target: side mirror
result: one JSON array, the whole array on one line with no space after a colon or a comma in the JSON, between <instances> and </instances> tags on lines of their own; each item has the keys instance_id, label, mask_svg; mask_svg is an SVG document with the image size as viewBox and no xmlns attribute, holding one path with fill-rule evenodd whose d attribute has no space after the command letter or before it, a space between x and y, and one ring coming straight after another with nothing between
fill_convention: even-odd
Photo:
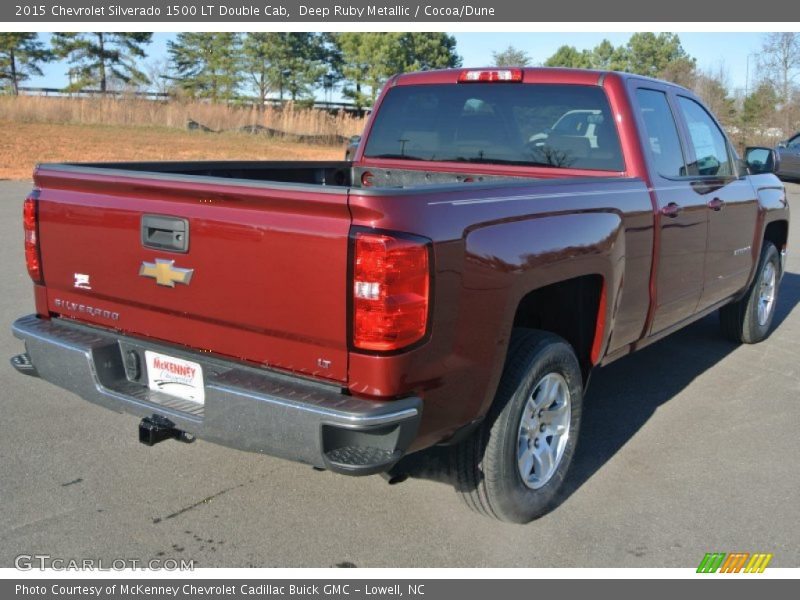
<instances>
[{"instance_id":1,"label":"side mirror","mask_svg":"<svg viewBox=\"0 0 800 600\"><path fill-rule=\"evenodd\" d=\"M349 138L349 144L352 145L357 145L360 143L362 135L354 135Z\"/></svg>"},{"instance_id":2,"label":"side mirror","mask_svg":"<svg viewBox=\"0 0 800 600\"><path fill-rule=\"evenodd\" d=\"M751 174L775 173L776 169L776 154L774 149L766 147L746 147L744 155L744 160Z\"/></svg>"},{"instance_id":3,"label":"side mirror","mask_svg":"<svg viewBox=\"0 0 800 600\"><path fill-rule=\"evenodd\" d=\"M777 143L777 148L786 148L787 146L787 141L781 141Z\"/></svg>"}]
</instances>

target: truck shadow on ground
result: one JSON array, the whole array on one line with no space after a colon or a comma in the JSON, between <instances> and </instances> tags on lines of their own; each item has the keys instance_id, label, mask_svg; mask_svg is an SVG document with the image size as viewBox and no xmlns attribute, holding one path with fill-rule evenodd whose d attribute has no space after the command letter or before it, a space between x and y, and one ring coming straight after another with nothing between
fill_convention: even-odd
<instances>
[{"instance_id":1,"label":"truck shadow on ground","mask_svg":"<svg viewBox=\"0 0 800 600\"><path fill-rule=\"evenodd\" d=\"M714 313L697 322L640 351L595 372L585 401L581 437L571 470L563 488L558 504L562 503L608 462L642 427L660 406L677 395L699 376L719 362L739 346L722 337L719 329L718 314ZM457 483L449 468L449 448L438 447L408 457L398 465L397 472L410 477L439 481L456 487ZM778 328L800 301L800 274L786 273L783 279L773 324L773 331Z\"/></svg>"}]
</instances>

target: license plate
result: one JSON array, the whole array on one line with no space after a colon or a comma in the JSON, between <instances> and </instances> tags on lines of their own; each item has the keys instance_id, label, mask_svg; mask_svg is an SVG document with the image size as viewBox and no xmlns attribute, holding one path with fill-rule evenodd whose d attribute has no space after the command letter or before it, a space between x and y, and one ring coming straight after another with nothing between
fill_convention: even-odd
<instances>
[{"instance_id":1,"label":"license plate","mask_svg":"<svg viewBox=\"0 0 800 600\"><path fill-rule=\"evenodd\" d=\"M145 351L149 389L161 392L190 401L203 404L205 399L202 367L197 363L150 351Z\"/></svg>"}]
</instances>

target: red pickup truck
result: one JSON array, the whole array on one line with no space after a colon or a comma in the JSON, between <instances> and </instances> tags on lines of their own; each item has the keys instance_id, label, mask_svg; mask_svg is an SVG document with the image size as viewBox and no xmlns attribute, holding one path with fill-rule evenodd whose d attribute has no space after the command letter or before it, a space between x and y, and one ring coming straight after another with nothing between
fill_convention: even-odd
<instances>
[{"instance_id":1,"label":"red pickup truck","mask_svg":"<svg viewBox=\"0 0 800 600\"><path fill-rule=\"evenodd\" d=\"M25 352L11 359L15 367L111 409L142 416L138 435L144 443L197 437L236 448L283 457L350 475L389 472L403 456L438 444L451 445L457 487L472 508L505 521L527 522L555 506L578 441L582 401L592 370L628 354L717 309L725 336L749 344L768 336L785 261L789 213L784 187L771 171L776 161L772 149L752 148L741 161L716 120L690 91L664 82L621 73L539 68L535 69L460 69L398 75L385 85L352 162L176 162L38 165L34 190L24 203L25 253L35 292L36 312L13 323L14 334L25 342Z\"/></svg>"}]
</instances>

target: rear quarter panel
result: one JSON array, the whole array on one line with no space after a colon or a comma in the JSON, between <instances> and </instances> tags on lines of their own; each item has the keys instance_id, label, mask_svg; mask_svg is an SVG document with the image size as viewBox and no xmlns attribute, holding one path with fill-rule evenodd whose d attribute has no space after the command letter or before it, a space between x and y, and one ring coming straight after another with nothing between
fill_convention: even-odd
<instances>
[{"instance_id":1,"label":"rear quarter panel","mask_svg":"<svg viewBox=\"0 0 800 600\"><path fill-rule=\"evenodd\" d=\"M517 304L526 294L545 285L583 275L598 274L605 280L607 299L602 351L630 344L641 336L649 306L649 281L653 243L653 211L648 191L642 180L595 178L492 186L464 184L422 194L392 190L353 190L349 199L354 225L409 232L430 238L434 244L434 285L430 340L425 345L397 356L377 356L354 352L350 354L349 386L352 393L379 396L416 392L425 398L422 428L415 446L424 448L487 412L502 370Z\"/></svg>"}]
</instances>

